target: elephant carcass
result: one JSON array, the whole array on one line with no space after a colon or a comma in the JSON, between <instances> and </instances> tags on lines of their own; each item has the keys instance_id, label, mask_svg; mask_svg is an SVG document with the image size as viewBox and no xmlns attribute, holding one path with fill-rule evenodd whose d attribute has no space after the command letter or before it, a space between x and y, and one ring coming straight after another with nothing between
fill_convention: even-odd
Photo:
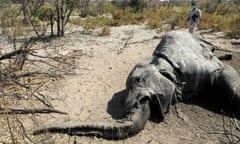
<instances>
[{"instance_id":1,"label":"elephant carcass","mask_svg":"<svg viewBox=\"0 0 240 144\"><path fill-rule=\"evenodd\" d=\"M65 133L71 135L86 135L102 137L108 139L123 139L136 134L143 128L145 123L151 116L155 117L159 120L163 119L168 111L171 104L188 99L190 97L194 97L200 92L205 90L214 89L222 90L223 97L230 106L239 114L240 112L240 98L239 87L240 79L238 73L231 67L221 62L212 52L214 46L207 42L196 37L189 33L181 31L173 31L166 34L153 53L153 56L148 60L142 63L137 64L128 77L126 84L126 88L127 94L123 97L124 101L124 106L123 118L118 120L114 120L110 122L83 123L77 122L73 122L61 124L40 129L35 131L34 134L39 134L47 132L52 132Z\"/></svg>"}]
</instances>

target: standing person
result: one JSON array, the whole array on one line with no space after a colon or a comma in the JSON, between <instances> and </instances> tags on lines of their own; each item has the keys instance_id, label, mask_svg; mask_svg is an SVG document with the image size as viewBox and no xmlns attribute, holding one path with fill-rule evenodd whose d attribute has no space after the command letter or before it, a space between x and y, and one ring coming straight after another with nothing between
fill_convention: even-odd
<instances>
[{"instance_id":1,"label":"standing person","mask_svg":"<svg viewBox=\"0 0 240 144\"><path fill-rule=\"evenodd\" d=\"M187 20L189 21L189 32L192 33L193 33L194 30L198 28L197 27L199 23L199 21L201 17L201 13L200 9L197 8L195 4L196 3L192 3L192 8L189 12L189 15Z\"/></svg>"}]
</instances>

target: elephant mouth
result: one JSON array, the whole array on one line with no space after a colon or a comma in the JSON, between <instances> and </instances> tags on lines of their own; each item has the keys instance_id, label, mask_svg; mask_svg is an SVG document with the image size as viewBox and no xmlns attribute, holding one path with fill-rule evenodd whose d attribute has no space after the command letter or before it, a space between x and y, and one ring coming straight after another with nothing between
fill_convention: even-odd
<instances>
[{"instance_id":1,"label":"elephant mouth","mask_svg":"<svg viewBox=\"0 0 240 144\"><path fill-rule=\"evenodd\" d=\"M129 102L125 104L123 112L124 117L125 116L129 116L135 112L137 108L138 109L142 106L140 105L145 105L145 104L150 102L150 96L145 96L147 95L139 97L137 101L133 102Z\"/></svg>"},{"instance_id":2,"label":"elephant mouth","mask_svg":"<svg viewBox=\"0 0 240 144\"><path fill-rule=\"evenodd\" d=\"M150 103L150 119L155 122L159 123L160 122L164 119L165 115L165 113L162 105L162 101L159 97L158 99L157 96L153 96L153 98Z\"/></svg>"}]
</instances>

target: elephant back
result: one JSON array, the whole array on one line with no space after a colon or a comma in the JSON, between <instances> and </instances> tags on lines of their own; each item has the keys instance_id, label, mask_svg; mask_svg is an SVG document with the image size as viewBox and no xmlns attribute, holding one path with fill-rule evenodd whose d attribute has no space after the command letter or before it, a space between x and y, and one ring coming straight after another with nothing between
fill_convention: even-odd
<instances>
[{"instance_id":1,"label":"elephant back","mask_svg":"<svg viewBox=\"0 0 240 144\"><path fill-rule=\"evenodd\" d=\"M210 77L211 73L220 68L223 67L223 63L212 53L213 46L205 41L187 32L181 31L173 31L166 34L161 41L153 53L153 56L160 57L167 57L168 60L171 61L172 65L180 70L184 75L186 83L185 87L185 91L197 91L201 90L206 82Z\"/></svg>"}]
</instances>

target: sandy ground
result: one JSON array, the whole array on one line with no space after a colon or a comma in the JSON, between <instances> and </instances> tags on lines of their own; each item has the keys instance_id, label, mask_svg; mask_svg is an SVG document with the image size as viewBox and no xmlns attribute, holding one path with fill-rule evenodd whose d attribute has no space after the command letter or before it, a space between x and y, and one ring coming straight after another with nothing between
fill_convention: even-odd
<instances>
[{"instance_id":1,"label":"sandy ground","mask_svg":"<svg viewBox=\"0 0 240 144\"><path fill-rule=\"evenodd\" d=\"M151 56L153 51L161 39L161 36L165 33L160 33L156 30L151 30L147 29L143 26L137 26L133 25L131 26L111 27L111 35L98 37L97 34L83 34L82 29L76 28L69 31L66 37L66 41L64 45L61 49L60 53L64 54L78 50L80 50L84 55L77 57L75 60L76 67L72 71L76 74L70 75L65 75L64 78L49 83L41 89L41 92L50 97L49 100L52 104L54 108L68 113L68 115L50 114L52 115L35 115L39 120L38 124L32 123L28 123L28 131L31 132L38 127L47 126L48 124L65 122L70 120L89 121L98 121L110 119L115 115L122 102L118 99L112 99L114 95L124 90L127 77L134 66L139 62ZM159 123L155 123L150 121L147 122L144 129L138 134L125 140L121 140L115 141L92 137L79 137L75 136L71 137L61 134L50 134L31 137L40 143L64 143L93 144L127 143L131 144L135 143L142 144L180 144L184 143L189 144L209 144L228 143L231 141L224 135L223 118L228 123L240 124L239 120L233 119L215 112L211 105L204 106L198 103L193 102L189 104L180 103L172 107L163 122ZM204 35L207 39L224 48L234 48L228 40L220 38L216 39L216 35L209 35ZM239 69L240 63L235 58L230 63ZM236 129L229 130L229 128L225 128L233 133L240 134Z\"/></svg>"}]
</instances>

